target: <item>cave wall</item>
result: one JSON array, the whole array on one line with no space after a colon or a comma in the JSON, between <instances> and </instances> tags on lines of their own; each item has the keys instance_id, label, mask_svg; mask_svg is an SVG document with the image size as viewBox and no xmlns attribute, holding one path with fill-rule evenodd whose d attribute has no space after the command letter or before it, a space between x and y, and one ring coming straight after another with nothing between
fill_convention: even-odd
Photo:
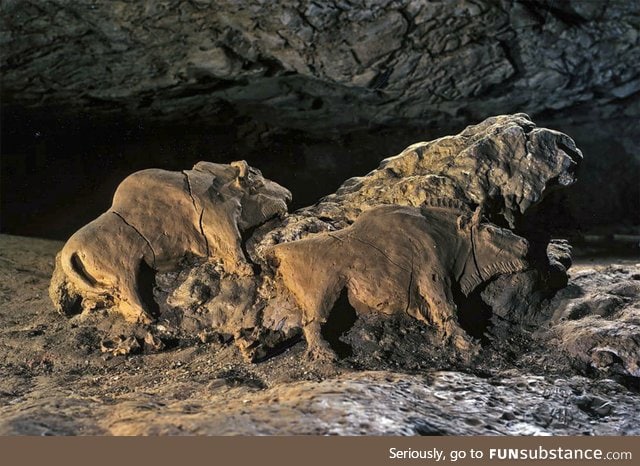
<instances>
[{"instance_id":1,"label":"cave wall","mask_svg":"<svg viewBox=\"0 0 640 466\"><path fill-rule=\"evenodd\" d=\"M104 209L117 182L129 172L152 165L177 170L202 159L222 161L245 158L271 178L293 189L295 206L302 206L335 189L345 177L363 173L410 143L453 133L492 114L526 112L539 124L571 134L585 154L585 166L578 185L546 206L559 227L591 229L606 225L636 225L640 223L640 158L638 154L640 103L640 3L621 0L566 1L280 1L109 1L3 1L0 31L2 87L2 231L63 238Z\"/></svg>"}]
</instances>

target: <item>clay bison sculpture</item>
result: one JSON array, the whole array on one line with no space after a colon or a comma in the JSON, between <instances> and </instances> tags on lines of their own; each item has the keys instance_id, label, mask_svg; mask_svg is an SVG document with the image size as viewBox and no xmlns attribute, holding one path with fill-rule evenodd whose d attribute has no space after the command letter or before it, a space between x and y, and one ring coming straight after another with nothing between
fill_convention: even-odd
<instances>
[{"instance_id":1,"label":"clay bison sculpture","mask_svg":"<svg viewBox=\"0 0 640 466\"><path fill-rule=\"evenodd\" d=\"M469 349L473 344L457 323L453 291L456 287L466 296L478 285L498 275L524 270L528 267L525 257L528 251L528 242L507 229L481 222L482 212L478 208L473 215L450 208L422 207L379 206L366 211L349 227L335 232L321 233L273 247L272 254L279 277L294 296L303 312L303 328L311 357L322 359L335 359L335 354L321 335L321 328L342 291L346 286L349 301L358 314L373 312L391 313L404 312L434 327L461 349Z\"/></svg>"},{"instance_id":2,"label":"clay bison sculpture","mask_svg":"<svg viewBox=\"0 0 640 466\"><path fill-rule=\"evenodd\" d=\"M148 322L169 312L175 315L174 331L185 325L186 332L206 329L232 336L246 348L278 347L277 338L304 332L313 358L336 358L320 331L344 290L356 313L405 313L435 328L444 341L464 350L476 345L458 324L457 306L481 283L489 283L495 276L533 269L524 282L530 291L552 272L544 238L531 242L487 221L505 222L513 229L531 207L541 201L548 192L574 183L582 155L568 135L537 127L525 114L492 117L453 136L411 146L397 156L385 159L377 169L364 176L347 180L340 189L309 207L287 214L291 193L242 162L225 165L202 162L185 171L145 170L131 175L118 186L110 210L74 234L58 255L49 293L58 311L70 315L94 308L115 309L131 322ZM164 288L169 298L153 291L157 272L160 284L173 271L190 271L190 279ZM176 309L192 314L182 321ZM182 260L194 256L202 260Z\"/></svg>"},{"instance_id":3,"label":"clay bison sculpture","mask_svg":"<svg viewBox=\"0 0 640 466\"><path fill-rule=\"evenodd\" d=\"M111 209L73 234L56 258L56 266L50 287L50 294L58 311L65 314L73 314L96 307L115 307L127 320L146 322L151 319L153 312L152 278L155 273L176 269L182 258L189 255L219 261L227 272L242 275L252 274L252 270L241 248L241 232L287 212L287 204L291 199L290 192L276 183L265 179L259 171L240 161L228 165L200 162L191 169L180 172L152 169L136 172L125 179L116 190Z\"/></svg>"}]
</instances>

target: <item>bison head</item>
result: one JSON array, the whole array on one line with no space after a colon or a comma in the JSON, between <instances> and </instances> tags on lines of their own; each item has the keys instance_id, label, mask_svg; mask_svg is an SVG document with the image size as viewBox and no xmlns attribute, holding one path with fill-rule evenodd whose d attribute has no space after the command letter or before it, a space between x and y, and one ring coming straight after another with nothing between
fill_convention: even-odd
<instances>
[{"instance_id":1,"label":"bison head","mask_svg":"<svg viewBox=\"0 0 640 466\"><path fill-rule=\"evenodd\" d=\"M527 240L515 234L511 230L499 227L490 223L482 223L482 209L479 207L472 216L460 216L458 226L469 238L470 250L460 282L462 292L467 295L479 284L488 281L497 275L519 272L529 268L526 258L529 251L529 244Z\"/></svg>"},{"instance_id":2,"label":"bison head","mask_svg":"<svg viewBox=\"0 0 640 466\"><path fill-rule=\"evenodd\" d=\"M238 224L240 230L244 231L261 224L276 216L282 216L288 212L288 204L292 198L291 192L277 183L264 178L260 170L249 166L244 160L230 163L237 171L236 185L242 190L241 205L241 213Z\"/></svg>"}]
</instances>

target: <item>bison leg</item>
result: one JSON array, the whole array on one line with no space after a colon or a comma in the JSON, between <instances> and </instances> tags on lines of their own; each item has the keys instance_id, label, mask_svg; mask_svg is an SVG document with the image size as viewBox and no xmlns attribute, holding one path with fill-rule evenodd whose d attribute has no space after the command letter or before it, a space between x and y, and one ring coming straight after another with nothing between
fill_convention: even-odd
<instances>
[{"instance_id":1,"label":"bison leg","mask_svg":"<svg viewBox=\"0 0 640 466\"><path fill-rule=\"evenodd\" d=\"M153 295L156 271L149 264L145 258L151 247L143 237L134 237L128 243L128 250L123 249L115 253L120 255L120 264L112 269L114 284L114 295L118 297L116 305L127 321L141 323L151 323L159 313L159 309ZM155 260L155 254L151 255ZM119 257L115 255L111 257Z\"/></svg>"},{"instance_id":2,"label":"bison leg","mask_svg":"<svg viewBox=\"0 0 640 466\"><path fill-rule=\"evenodd\" d=\"M200 224L201 231L206 241L207 256L217 260L222 260L226 271L242 276L253 276L253 269L245 256L242 246L242 236L237 224L239 217L240 207L238 201L216 204L206 203L201 213Z\"/></svg>"},{"instance_id":3,"label":"bison leg","mask_svg":"<svg viewBox=\"0 0 640 466\"><path fill-rule=\"evenodd\" d=\"M116 287L115 293L119 299L115 303L120 312L127 321L138 323L151 323L158 312L158 307L153 297L153 289L155 282L155 271L142 260L133 261L127 265L126 270L122 270L122 275L119 277L120 281Z\"/></svg>"},{"instance_id":4,"label":"bison leg","mask_svg":"<svg viewBox=\"0 0 640 466\"><path fill-rule=\"evenodd\" d=\"M427 303L429 308L429 315L424 317L437 326L439 331L446 342L451 342L459 349L465 351L472 350L475 346L472 340L457 323L457 307L453 299L450 279L443 275L439 274L431 274L430 276L424 277L419 284L420 293Z\"/></svg>"},{"instance_id":5,"label":"bison leg","mask_svg":"<svg viewBox=\"0 0 640 466\"><path fill-rule=\"evenodd\" d=\"M338 357L321 335L322 325L326 322L333 307L345 285L345 278L341 270L341 266L335 256L334 239L326 240L305 239L279 245L274 248L272 254L278 270L278 275L282 280L285 287L291 294L302 313L303 331L308 347L307 355L315 360L334 360Z\"/></svg>"},{"instance_id":6,"label":"bison leg","mask_svg":"<svg viewBox=\"0 0 640 466\"><path fill-rule=\"evenodd\" d=\"M312 360L327 361L334 361L338 359L337 355L326 340L322 337L322 325L326 323L333 307L339 296L342 284L338 286L323 290L325 293L318 294L308 301L307 308L313 310L310 312L305 312L305 317L303 325L303 330L308 347L307 354Z\"/></svg>"},{"instance_id":7,"label":"bison leg","mask_svg":"<svg viewBox=\"0 0 640 466\"><path fill-rule=\"evenodd\" d=\"M337 356L328 343L321 335L321 327L322 323L316 319L305 324L303 328L304 335L307 342L307 357L316 361L328 361L328 362L337 360Z\"/></svg>"}]
</instances>

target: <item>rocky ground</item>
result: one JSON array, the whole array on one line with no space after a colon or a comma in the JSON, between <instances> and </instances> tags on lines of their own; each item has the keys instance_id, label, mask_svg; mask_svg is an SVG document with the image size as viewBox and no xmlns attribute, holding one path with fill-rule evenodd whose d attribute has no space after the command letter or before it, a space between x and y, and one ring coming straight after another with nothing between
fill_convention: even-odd
<instances>
[{"instance_id":1,"label":"rocky ground","mask_svg":"<svg viewBox=\"0 0 640 466\"><path fill-rule=\"evenodd\" d=\"M62 246L60 242L2 235L0 242L0 435L61 435L226 434L469 435L476 434L601 435L640 434L638 379L638 297L640 293L640 266L638 258L579 259L570 272L570 285L549 304L556 306L555 325L533 332L522 332L501 348L485 348L475 367L433 361L423 367L408 369L392 362L374 367L362 367L351 357L332 366L316 366L304 357L305 345L302 341L278 356L257 364L246 363L235 346L186 340L160 352L116 357L100 351L100 337L110 329L89 326L54 313L47 291L55 254Z\"/></svg>"}]
</instances>

